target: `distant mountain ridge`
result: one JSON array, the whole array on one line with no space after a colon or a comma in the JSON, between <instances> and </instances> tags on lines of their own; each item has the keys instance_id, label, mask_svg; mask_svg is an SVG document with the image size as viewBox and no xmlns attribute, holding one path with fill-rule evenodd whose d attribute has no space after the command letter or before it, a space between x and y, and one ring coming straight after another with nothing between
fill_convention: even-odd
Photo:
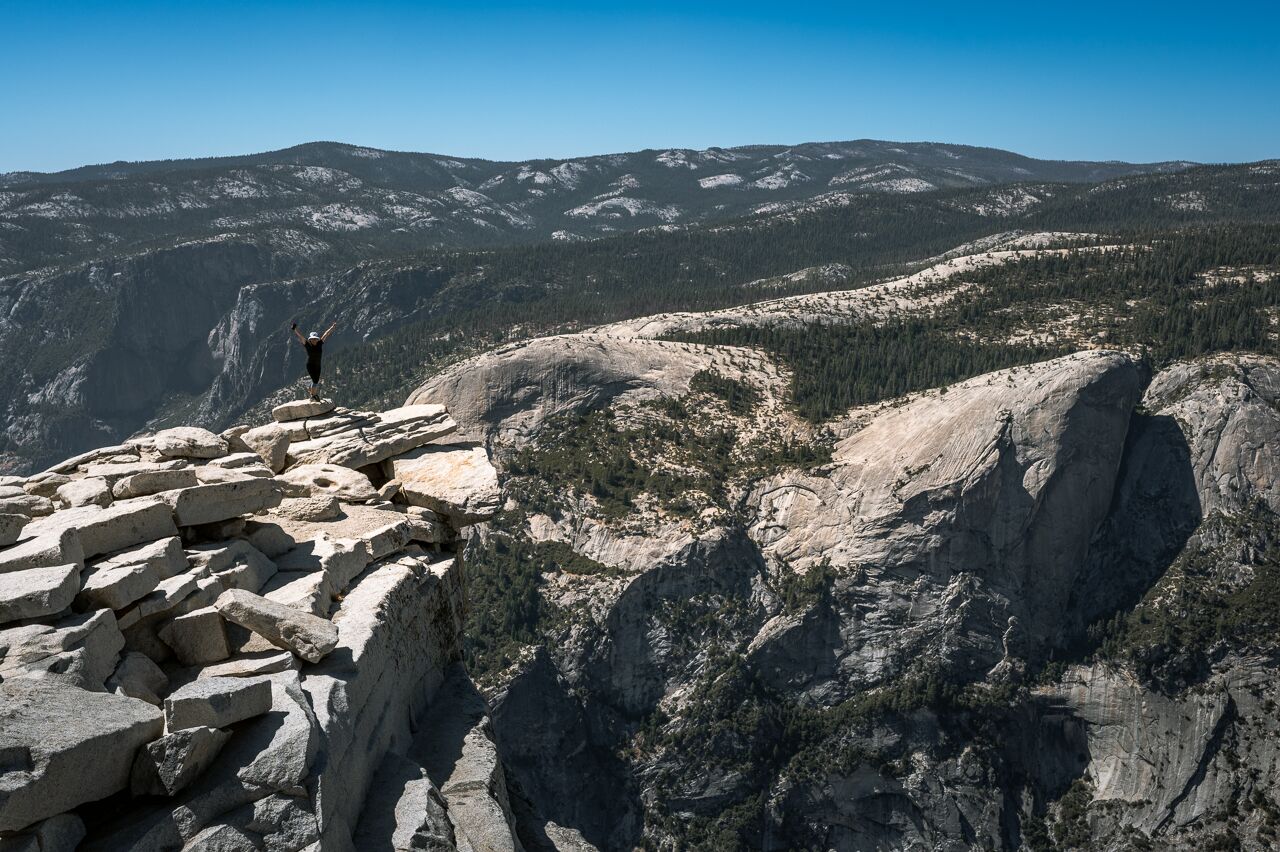
<instances>
[{"instance_id":1,"label":"distant mountain ridge","mask_svg":"<svg viewBox=\"0 0 1280 852\"><path fill-rule=\"evenodd\" d=\"M1103 180L1127 174L1174 170L1199 164L1191 161L1150 162L1049 160L1030 157L1001 149L934 142L897 142L863 139L839 142L813 142L794 145L749 145L732 147L645 149L639 151L566 158L537 158L509 161L418 152L396 151L330 141L304 143L277 150L252 154L94 164L53 172L19 171L0 173L0 185L72 182L87 180L118 179L171 171L188 171L279 164L314 164L317 160L353 158L368 160L397 160L422 166L433 162L446 172L460 164L470 168L494 167L498 171L515 167L648 156L675 164L684 158L696 169L698 162L723 162L718 155L734 158L772 156L794 151L799 156L845 159L881 152L896 153L911 160L928 160L930 152L946 158L989 162L991 166L1002 165L1033 180L1074 181Z\"/></svg>"},{"instance_id":2,"label":"distant mountain ridge","mask_svg":"<svg viewBox=\"0 0 1280 852\"><path fill-rule=\"evenodd\" d=\"M7 425L0 433L0 469L28 469L146 428L181 421L223 426L288 387L301 372L288 324L321 325L342 318L330 358L334 391L374 403L399 398L447 361L495 342L676 310L728 307L759 298L755 283L778 276L772 295L867 284L959 245L1015 231L1072 231L1089 233L1280 220L1279 162L1231 166L1044 164L1005 152L956 146L870 142L665 151L511 165L320 144L262 156L275 162L139 164L146 174L0 186L0 388ZM1042 173L1078 177L1140 168L1158 169L1097 182L1037 180ZM794 272L828 266L839 271L824 279Z\"/></svg>"},{"instance_id":3,"label":"distant mountain ridge","mask_svg":"<svg viewBox=\"0 0 1280 852\"><path fill-rule=\"evenodd\" d=\"M233 231L269 231L288 243L335 239L357 244L337 254L348 260L379 252L401 253L425 247L488 247L553 239L586 239L651 227L686 226L777 212L780 205L843 203L856 194L903 195L1022 182L1093 183L1132 175L1180 171L1194 164L1179 162L1143 164L1043 161L996 149L929 143L864 141L645 151L575 158L502 162L428 154L392 152L336 143L311 143L273 152L218 158L95 165L49 174L18 172L0 175L0 274L128 249L203 238Z\"/></svg>"}]
</instances>

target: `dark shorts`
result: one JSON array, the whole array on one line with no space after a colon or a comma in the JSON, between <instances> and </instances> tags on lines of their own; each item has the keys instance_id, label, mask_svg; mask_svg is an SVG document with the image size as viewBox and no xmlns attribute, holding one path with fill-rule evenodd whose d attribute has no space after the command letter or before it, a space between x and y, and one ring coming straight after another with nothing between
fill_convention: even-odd
<instances>
[{"instance_id":1,"label":"dark shorts","mask_svg":"<svg viewBox=\"0 0 1280 852\"><path fill-rule=\"evenodd\" d=\"M323 349L323 340L317 340L315 341L310 341L304 344L307 355L306 365L308 374L311 379L313 384L318 384L321 376L321 361Z\"/></svg>"}]
</instances>

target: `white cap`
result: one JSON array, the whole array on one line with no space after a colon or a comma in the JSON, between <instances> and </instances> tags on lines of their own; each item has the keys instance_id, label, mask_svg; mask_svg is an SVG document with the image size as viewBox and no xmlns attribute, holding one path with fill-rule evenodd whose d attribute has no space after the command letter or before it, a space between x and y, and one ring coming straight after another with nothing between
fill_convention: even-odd
<instances>
[{"instance_id":1,"label":"white cap","mask_svg":"<svg viewBox=\"0 0 1280 852\"><path fill-rule=\"evenodd\" d=\"M313 331L308 334L308 339L320 339L321 335L317 332Z\"/></svg>"}]
</instances>

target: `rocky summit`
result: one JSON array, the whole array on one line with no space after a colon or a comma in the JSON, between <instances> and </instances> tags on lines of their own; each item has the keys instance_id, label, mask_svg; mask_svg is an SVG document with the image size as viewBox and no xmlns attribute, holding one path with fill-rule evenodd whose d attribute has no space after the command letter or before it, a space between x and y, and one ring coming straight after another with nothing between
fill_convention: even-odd
<instances>
[{"instance_id":1,"label":"rocky summit","mask_svg":"<svg viewBox=\"0 0 1280 852\"><path fill-rule=\"evenodd\" d=\"M461 666L464 583L456 546L464 526L490 518L496 509L496 476L483 449L442 443L457 427L441 405L419 405L379 412L345 410L330 403L286 403L274 410L275 425L217 433L182 426L88 453L6 486L0 572L0 850L191 850L520 849L484 705ZM412 466L411 496L391 477L406 462Z\"/></svg>"},{"instance_id":2,"label":"rocky summit","mask_svg":"<svg viewBox=\"0 0 1280 852\"><path fill-rule=\"evenodd\" d=\"M858 143L656 152L506 165L320 144L252 157L0 176L0 808L0 851L743 850L1123 852L1280 849L1280 162L1214 166L1045 163L957 145ZM334 329L324 354L323 399L309 399L295 328Z\"/></svg>"},{"instance_id":3,"label":"rocky summit","mask_svg":"<svg viewBox=\"0 0 1280 852\"><path fill-rule=\"evenodd\" d=\"M788 297L719 312L666 314L498 346L437 371L398 408L356 411L327 400L287 401L221 433L184 425L136 436L0 482L0 850L572 850L655 849L1000 850L1275 849L1280 832L1280 714L1280 356L1218 345L1158 358L1085 312L1057 320L1060 346L1036 348L1006 313L980 347L905 327L893 342L875 335L892 314L1016 289L1019 264L1112 263L1110 249L1049 250L1019 236L1008 251L947 257L925 271L856 290ZM895 347L910 347L912 381L895 384ZM806 375L846 356L848 371L805 385ZM973 302L932 321L983 321ZM820 416L803 416L803 405L842 387ZM1216 267L1204 298L1223 293L1231 271ZM835 339L815 365L802 347Z\"/></svg>"},{"instance_id":4,"label":"rocky summit","mask_svg":"<svg viewBox=\"0 0 1280 852\"><path fill-rule=\"evenodd\" d=\"M1280 359L1232 352L1152 365L1131 352L1083 350L856 407L815 431L789 413L778 368L757 350L645 338L657 318L628 329L600 329L504 347L440 373L411 398L449 405L464 436L490 445L508 498L500 515L474 528L466 551L474 585L470 670L491 701L493 727L522 835L559 848L580 848L554 837L566 825L597 848L910 849L1270 849L1276 842L1275 661ZM537 584L533 603L519 596L523 581Z\"/></svg>"}]
</instances>

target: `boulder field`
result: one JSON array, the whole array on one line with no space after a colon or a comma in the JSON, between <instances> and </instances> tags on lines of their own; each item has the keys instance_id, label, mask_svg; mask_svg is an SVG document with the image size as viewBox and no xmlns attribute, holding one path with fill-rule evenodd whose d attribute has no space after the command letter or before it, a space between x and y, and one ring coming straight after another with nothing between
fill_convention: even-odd
<instances>
[{"instance_id":1,"label":"boulder field","mask_svg":"<svg viewBox=\"0 0 1280 852\"><path fill-rule=\"evenodd\" d=\"M463 782L482 766L497 764L484 704L455 697L475 694L460 663L464 581L455 546L463 526L490 518L499 506L497 478L482 447L440 444L457 427L442 405L420 404L382 412L345 411L326 401L279 405L272 424L216 434L190 426L171 429L85 454L2 488L0 514L0 850L253 850L454 849L455 838L485 838L486 848L517 848L499 765L486 788ZM405 464L411 488L404 492L393 474ZM429 719L436 729L428 749L420 732Z\"/></svg>"}]
</instances>

